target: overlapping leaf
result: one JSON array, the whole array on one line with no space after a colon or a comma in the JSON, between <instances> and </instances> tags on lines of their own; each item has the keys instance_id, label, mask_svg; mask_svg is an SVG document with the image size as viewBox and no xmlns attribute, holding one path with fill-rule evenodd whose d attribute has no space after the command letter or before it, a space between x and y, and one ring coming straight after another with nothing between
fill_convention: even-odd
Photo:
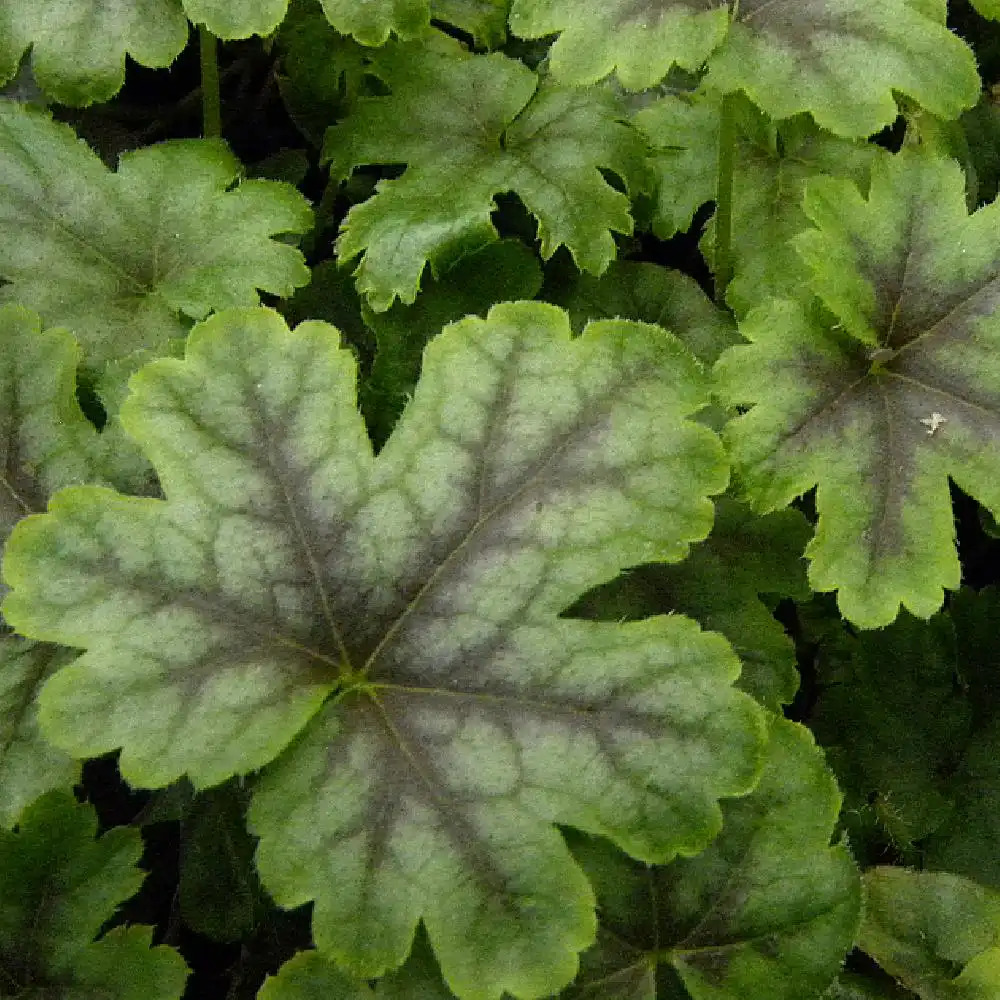
<instances>
[{"instance_id":1,"label":"overlapping leaf","mask_svg":"<svg viewBox=\"0 0 1000 1000\"><path fill-rule=\"evenodd\" d=\"M543 258L565 244L580 268L599 274L616 255L612 232L632 232L629 197L606 182L601 169L613 171L634 189L642 175L642 145L639 136L620 120L621 112L613 95L605 89L571 89L539 84L538 76L523 65L502 55L448 57L423 47L397 47L392 57L379 62L392 93L389 97L362 99L349 119L328 131L323 151L335 176L346 176L355 164L408 164L401 178L379 182L376 195L349 211L336 247L342 261L364 255L356 271L358 286L375 310L386 310L396 298L413 303L426 263L436 275L459 258L497 238L490 219L496 193L515 192L537 220Z\"/></svg>"},{"instance_id":2,"label":"overlapping leaf","mask_svg":"<svg viewBox=\"0 0 1000 1000\"><path fill-rule=\"evenodd\" d=\"M721 836L700 856L649 869L608 851L605 845L582 842L576 848L599 893L603 930L597 945L584 959L580 978L565 994L573 999L650 1000L660 996L713 1000L758 997L770 1000L812 1000L831 982L856 936L861 914L861 882L845 844L830 846L830 834L840 803L835 783L806 729L778 718L773 719L767 762L760 784L750 796L724 805L725 819Z\"/></svg>"},{"instance_id":3,"label":"overlapping leaf","mask_svg":"<svg viewBox=\"0 0 1000 1000\"><path fill-rule=\"evenodd\" d=\"M743 91L775 121L808 110L822 127L845 136L866 136L891 123L898 113L892 91L903 93L943 117L953 117L977 101L980 85L972 51L925 10L905 0L888 0L875 4L862 0L741 0L730 24L730 3L720 0L697 4L687 0L611 0L596 6L588 0L514 0L509 21L514 33L531 39L560 32L551 50L551 68L557 79L577 84L595 82L614 70L625 87L638 91L655 85L674 64L695 71L708 62L707 87L724 92Z\"/></svg>"},{"instance_id":4,"label":"overlapping leaf","mask_svg":"<svg viewBox=\"0 0 1000 1000\"><path fill-rule=\"evenodd\" d=\"M71 785L79 773L79 763L43 738L38 728L36 696L44 681L56 671L75 658L75 653L46 643L37 643L7 634L0 634L0 827L12 827L17 821L22 809L46 791Z\"/></svg>"},{"instance_id":5,"label":"overlapping leaf","mask_svg":"<svg viewBox=\"0 0 1000 1000\"><path fill-rule=\"evenodd\" d=\"M1000 894L961 877L942 872L923 872L900 868L880 867L865 872L866 912L858 943L881 967L923 1000L991 1000L1000 991Z\"/></svg>"},{"instance_id":6,"label":"overlapping leaf","mask_svg":"<svg viewBox=\"0 0 1000 1000\"><path fill-rule=\"evenodd\" d=\"M105 997L109 1000L177 1000L183 991L188 969L178 954L165 945L150 949L151 928L116 928L95 943L94 938L117 904L136 892L144 875L136 866L143 848L139 832L117 827L95 840L97 822L92 807L77 804L70 793L53 791L36 800L23 812L17 833L0 829L0 976L5 996Z\"/></svg>"},{"instance_id":7,"label":"overlapping leaf","mask_svg":"<svg viewBox=\"0 0 1000 1000\"><path fill-rule=\"evenodd\" d=\"M819 228L796 239L814 274L813 285L829 312L780 300L752 312L740 329L754 344L733 348L721 357L717 370L720 392L730 404L753 406L729 424L728 438L745 493L760 511L777 509L817 484L818 527L808 547L810 583L815 590L837 590L840 611L863 628L884 625L895 619L900 603L921 618L939 609L945 588L956 589L961 579L947 478L994 511L1000 511L1000 368L995 361L1000 344L1000 262L993 238L1000 208L994 204L966 217L963 179L957 164L904 152L873 169L871 195L866 202L848 182L818 178L807 187L806 211Z\"/></svg>"},{"instance_id":8,"label":"overlapping leaf","mask_svg":"<svg viewBox=\"0 0 1000 1000\"><path fill-rule=\"evenodd\" d=\"M220 143L194 140L165 143L124 155L114 174L66 127L19 105L3 102L0 106L0 277L9 282L0 289L0 300L18 302L38 310L46 324L68 326L83 345L85 361L93 366L187 333L188 320L222 307L258 304L258 288L284 296L309 279L299 250L271 239L273 234L304 231L312 222L306 199L288 185L254 179L233 186L241 171L238 162Z\"/></svg>"},{"instance_id":9,"label":"overlapping leaf","mask_svg":"<svg viewBox=\"0 0 1000 1000\"><path fill-rule=\"evenodd\" d=\"M418 920L423 918L450 987L462 997L542 996L566 984L595 931L592 893L552 823L569 824L610 838L638 858L659 861L700 850L720 829L719 797L747 792L757 776L762 732L760 708L732 687L739 665L725 641L677 615L623 625L563 620L558 613L585 589L640 561L679 559L711 526L710 494L723 489L727 470L716 435L685 417L705 405L707 386L699 365L673 337L654 326L602 320L573 340L565 313L544 304L516 302L452 326L429 345L416 395L376 461L354 405L354 360L327 325L307 322L292 333L267 309L220 313L192 331L185 361L156 361L137 376L121 418L155 462L167 500L136 499L85 486L57 493L47 514L21 521L7 546L5 614L22 633L86 649L84 656L49 681L41 696L43 729L81 757L121 746L120 771L134 784L164 785L185 771L200 786L261 766L289 747L264 773L250 812L263 884L282 906L315 899L313 935L318 947L362 977L376 976L404 961Z\"/></svg>"},{"instance_id":10,"label":"overlapping leaf","mask_svg":"<svg viewBox=\"0 0 1000 1000\"><path fill-rule=\"evenodd\" d=\"M746 101L731 100L737 121L732 216L733 279L727 288L726 301L740 314L771 296L792 298L809 295L808 270L789 240L810 225L801 205L809 179L822 175L847 178L867 193L870 167L881 151L874 145L844 140L818 129L804 116L774 126ZM654 152L650 162L658 183L653 228L664 239L690 226L696 208L715 198L719 120L719 100L666 96L637 112L633 120L649 138ZM702 253L712 262L716 230L711 222L701 243Z\"/></svg>"}]
</instances>

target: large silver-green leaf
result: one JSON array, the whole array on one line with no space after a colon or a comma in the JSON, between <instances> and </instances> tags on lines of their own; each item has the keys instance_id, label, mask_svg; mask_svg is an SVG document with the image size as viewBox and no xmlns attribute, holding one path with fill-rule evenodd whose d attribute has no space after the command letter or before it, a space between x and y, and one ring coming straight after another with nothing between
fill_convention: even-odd
<instances>
[{"instance_id":1,"label":"large silver-green leaf","mask_svg":"<svg viewBox=\"0 0 1000 1000\"><path fill-rule=\"evenodd\" d=\"M267 309L220 313L192 331L185 360L157 360L135 377L121 417L157 467L166 500L131 498L88 486L62 490L44 514L21 520L6 549L7 616L20 632L87 650L46 684L41 700L43 729L55 742L83 757L121 746L120 771L132 783L163 786L185 772L200 786L267 765L249 811L263 884L282 906L314 900L313 935L318 948L363 978L401 965L421 918L451 990L473 999L544 996L567 984L595 931L594 896L553 824L566 824L607 837L636 857L655 862L700 851L720 830L719 798L748 792L759 774L764 719L753 700L733 688L740 664L725 640L676 615L623 625L565 620L558 614L587 588L638 562L678 560L712 525L711 495L724 487L728 471L716 434L688 418L707 403L707 379L700 365L675 338L654 325L601 320L573 339L565 312L539 303L511 303L452 325L428 346L414 398L376 460L354 401L354 358L325 323L306 322L292 332Z\"/></svg>"}]
</instances>

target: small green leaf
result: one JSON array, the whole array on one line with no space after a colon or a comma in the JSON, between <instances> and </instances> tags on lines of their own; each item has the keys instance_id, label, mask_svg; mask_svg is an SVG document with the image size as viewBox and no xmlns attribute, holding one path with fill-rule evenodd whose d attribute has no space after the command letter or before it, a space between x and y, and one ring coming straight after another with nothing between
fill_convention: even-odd
<instances>
[{"instance_id":1,"label":"small green leaf","mask_svg":"<svg viewBox=\"0 0 1000 1000\"><path fill-rule=\"evenodd\" d=\"M268 976L257 996L257 1000L373 1000L373 991L364 982L351 978L317 951L305 951L297 954L281 966L276 975Z\"/></svg>"},{"instance_id":2,"label":"small green leaf","mask_svg":"<svg viewBox=\"0 0 1000 1000\"><path fill-rule=\"evenodd\" d=\"M51 995L72 999L99 996L115 1000L177 1000L183 991L187 970L181 958L169 948L149 949L151 928L116 929L94 944L95 936L119 903L136 892L144 876L137 866L142 847L139 831L119 826L95 840L97 821L92 807L77 804L69 792L51 791L32 803L21 814L17 833L0 829L0 978L6 995L31 995L43 983Z\"/></svg>"},{"instance_id":3,"label":"small green leaf","mask_svg":"<svg viewBox=\"0 0 1000 1000\"><path fill-rule=\"evenodd\" d=\"M542 256L547 259L564 244L580 268L601 274L616 254L613 232L628 233L633 229L628 196L607 183L601 170L614 170L630 189L640 183L643 171L641 139L624 123L615 97L606 89L571 89L539 84L539 77L522 64L503 55L467 56L442 55L425 47L400 47L379 63L392 95L359 100L352 116L328 131L323 151L334 176L346 176L354 165L405 162L409 167L399 179L380 181L375 197L350 209L337 241L337 254L343 262L363 254L357 270L358 286L374 310L384 311L397 297L406 304L414 301L426 263L437 277L464 256L497 238L490 218L496 194L513 191L537 220Z\"/></svg>"},{"instance_id":4,"label":"small green leaf","mask_svg":"<svg viewBox=\"0 0 1000 1000\"><path fill-rule=\"evenodd\" d=\"M716 367L720 395L731 405L753 406L728 424L727 435L744 494L760 512L777 509L817 484L818 529L808 548L810 585L817 591L837 590L841 612L867 629L891 623L901 604L918 617L928 617L941 607L944 588L958 589L960 578L948 478L995 512L1000 510L1000 375L995 291L1000 274L992 235L1000 209L995 203L967 217L963 176L957 164L906 151L875 164L868 201L849 182L817 177L807 188L806 211L819 228L795 239L813 272L813 286L829 311L778 301L750 313L740 330L754 344L729 349Z\"/></svg>"},{"instance_id":5,"label":"small green leaf","mask_svg":"<svg viewBox=\"0 0 1000 1000\"><path fill-rule=\"evenodd\" d=\"M124 83L126 53L143 66L159 68L169 66L185 46L189 29L179 0L130 0L125 4L94 0L0 0L0 83L12 79L23 55L30 46L34 80L57 102L72 105L86 105L110 99Z\"/></svg>"},{"instance_id":6,"label":"small green leaf","mask_svg":"<svg viewBox=\"0 0 1000 1000\"><path fill-rule=\"evenodd\" d=\"M1000 892L982 887L973 881L945 872L916 871L902 868L878 867L865 872L866 910L858 944L887 972L924 1000L993 1000L1000 990Z\"/></svg>"},{"instance_id":7,"label":"small green leaf","mask_svg":"<svg viewBox=\"0 0 1000 1000\"><path fill-rule=\"evenodd\" d=\"M95 367L142 347L156 347L187 332L187 317L202 318L215 308L259 303L258 288L284 297L309 279L300 251L270 238L276 233L303 232L312 222L306 199L288 185L258 180L239 183L240 165L221 143L202 140L171 141L123 155L114 174L66 127L41 112L3 101L0 112L0 276L9 283L0 288L0 301L16 301L39 311L46 324L68 326L82 344L85 362Z\"/></svg>"}]
</instances>

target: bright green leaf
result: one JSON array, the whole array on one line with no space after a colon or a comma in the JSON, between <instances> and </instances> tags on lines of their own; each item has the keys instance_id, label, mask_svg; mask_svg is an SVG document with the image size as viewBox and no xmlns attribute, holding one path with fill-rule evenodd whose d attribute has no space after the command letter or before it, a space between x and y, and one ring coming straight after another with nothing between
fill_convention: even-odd
<instances>
[{"instance_id":1,"label":"bright green leaf","mask_svg":"<svg viewBox=\"0 0 1000 1000\"><path fill-rule=\"evenodd\" d=\"M182 0L187 15L194 23L206 25L213 34L225 39L247 38L252 35L269 35L280 25L286 13L289 0Z\"/></svg>"},{"instance_id":2,"label":"bright green leaf","mask_svg":"<svg viewBox=\"0 0 1000 1000\"><path fill-rule=\"evenodd\" d=\"M268 976L257 996L257 1000L373 1000L373 992L365 983L351 978L317 951L305 951L297 954L281 966L276 975Z\"/></svg>"},{"instance_id":3,"label":"bright green leaf","mask_svg":"<svg viewBox=\"0 0 1000 1000\"><path fill-rule=\"evenodd\" d=\"M607 89L569 89L539 84L539 77L522 64L499 54L463 57L447 56L423 48L400 47L379 66L392 92L388 97L360 99L351 117L328 131L323 151L334 176L345 176L355 164L408 163L402 178L380 181L376 195L349 211L336 246L341 261L364 255L356 271L359 289L376 311L386 310L397 297L406 304L414 301L426 263L437 276L462 257L497 238L490 218L496 194L513 191L537 220L542 256L547 259L564 244L580 268L600 274L616 254L612 232L632 232L629 197L607 183L600 169L613 170L632 188L642 176L640 136L620 121L621 110Z\"/></svg>"},{"instance_id":4,"label":"bright green leaf","mask_svg":"<svg viewBox=\"0 0 1000 1000\"><path fill-rule=\"evenodd\" d=\"M693 4L688 0L608 0L597 7L589 0L514 0L510 18L511 30L522 37L534 38L560 32L551 52L551 68L557 79L577 84L596 82L614 69L625 87L639 91L657 84L674 64L695 71L708 61L707 87L722 92L743 91L774 120L809 111L821 126L843 136L868 136L892 122L898 113L892 91L906 94L942 117L953 117L977 101L980 85L974 57L964 42L907 0L741 0L730 26L727 0Z\"/></svg>"},{"instance_id":5,"label":"bright green leaf","mask_svg":"<svg viewBox=\"0 0 1000 1000\"><path fill-rule=\"evenodd\" d=\"M817 484L818 530L808 549L810 582L815 591L837 590L840 609L852 622L868 628L889 624L902 604L918 617L928 617L940 607L944 588L957 589L960 582L948 478L996 512L1000 510L1000 375L995 291L1000 274L993 237L1000 206L992 205L966 217L963 175L956 164L905 152L875 166L867 202L849 182L818 178L807 188L806 211L819 228L795 239L814 272L813 286L839 323L818 308L807 313L801 305L777 301L750 313L740 330L754 344L730 349L718 362L719 391L730 405L754 405L730 423L727 435L745 494L760 512L779 508Z\"/></svg>"},{"instance_id":6,"label":"bright green leaf","mask_svg":"<svg viewBox=\"0 0 1000 1000\"><path fill-rule=\"evenodd\" d=\"M285 296L309 279L300 251L272 239L273 234L304 231L312 222L306 199L289 186L268 181L245 181L233 187L240 174L239 164L221 143L199 140L168 142L123 155L117 173L110 172L67 126L52 121L46 114L9 103L0 103L0 276L10 283L0 288L0 299L17 301L39 311L46 324L68 326L83 345L85 362L94 366L142 347L154 347L188 332L184 317L202 318L215 308L258 303L257 288Z\"/></svg>"},{"instance_id":7,"label":"bright green leaf","mask_svg":"<svg viewBox=\"0 0 1000 1000\"><path fill-rule=\"evenodd\" d=\"M865 872L866 911L858 943L881 967L923 1000L993 1000L1000 991L1000 893L950 873L881 867Z\"/></svg>"},{"instance_id":8,"label":"bright green leaf","mask_svg":"<svg viewBox=\"0 0 1000 1000\"><path fill-rule=\"evenodd\" d=\"M166 67L175 59L187 43L188 25L179 0L131 0L127 3L111 3L99 0L0 0L0 83L12 78L25 51L31 47L31 64L35 79L54 100L71 105L86 105L110 99L124 83L126 53L143 66Z\"/></svg>"},{"instance_id":9,"label":"bright green leaf","mask_svg":"<svg viewBox=\"0 0 1000 1000\"><path fill-rule=\"evenodd\" d=\"M1000 20L1000 0L970 0L974 8L984 17Z\"/></svg>"},{"instance_id":10,"label":"bright green leaf","mask_svg":"<svg viewBox=\"0 0 1000 1000\"><path fill-rule=\"evenodd\" d=\"M724 804L724 824L720 835L700 856L680 859L665 867L645 868L617 855L617 860L585 843L581 860L597 887L605 933L596 950L604 955L585 955L584 965L595 977L582 976L566 995L574 998L599 997L609 1000L659 995L649 989L652 968L664 963L680 976L675 996L704 1000L744 1000L749 997L771 1000L813 1000L833 979L856 936L861 915L861 888L858 873L845 844L829 845L840 802L835 782L806 728L774 717L766 766L759 785L750 796Z\"/></svg>"},{"instance_id":11,"label":"bright green leaf","mask_svg":"<svg viewBox=\"0 0 1000 1000\"><path fill-rule=\"evenodd\" d=\"M46 791L70 785L79 777L79 764L43 738L38 728L36 696L44 680L75 657L73 651L60 649L50 644L32 642L12 635L0 635L0 827L13 827L23 808Z\"/></svg>"},{"instance_id":12,"label":"bright green leaf","mask_svg":"<svg viewBox=\"0 0 1000 1000\"><path fill-rule=\"evenodd\" d=\"M148 928L116 929L94 944L94 938L119 903L136 892L144 877L137 865L142 849L139 831L119 826L95 840L97 821L92 807L77 804L69 792L51 791L30 804L21 815L17 833L0 829L0 977L5 995L49 995L78 1000L99 996L114 1000L177 1000L182 992L187 970L181 958L169 948L148 949L152 932ZM34 993L44 983L46 994Z\"/></svg>"},{"instance_id":13,"label":"bright green leaf","mask_svg":"<svg viewBox=\"0 0 1000 1000\"><path fill-rule=\"evenodd\" d=\"M386 43L391 33L402 39L411 39L417 37L425 31L430 21L430 10L428 0L325 0L319 0L330 24L340 33L352 36L366 46L380 46Z\"/></svg>"}]
</instances>

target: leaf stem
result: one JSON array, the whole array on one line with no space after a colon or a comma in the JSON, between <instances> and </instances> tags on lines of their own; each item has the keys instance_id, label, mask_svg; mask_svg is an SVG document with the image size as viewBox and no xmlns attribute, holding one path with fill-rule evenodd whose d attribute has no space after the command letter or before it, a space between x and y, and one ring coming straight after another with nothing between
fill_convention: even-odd
<instances>
[{"instance_id":1,"label":"leaf stem","mask_svg":"<svg viewBox=\"0 0 1000 1000\"><path fill-rule=\"evenodd\" d=\"M206 138L221 137L221 103L219 70L217 56L217 39L204 25L198 25L202 88L203 134Z\"/></svg>"},{"instance_id":2,"label":"leaf stem","mask_svg":"<svg viewBox=\"0 0 1000 1000\"><path fill-rule=\"evenodd\" d=\"M732 95L726 94L721 99L719 124L715 226L714 277L716 304L724 305L726 291L732 276L732 225L734 169L736 134L734 101Z\"/></svg>"}]
</instances>

